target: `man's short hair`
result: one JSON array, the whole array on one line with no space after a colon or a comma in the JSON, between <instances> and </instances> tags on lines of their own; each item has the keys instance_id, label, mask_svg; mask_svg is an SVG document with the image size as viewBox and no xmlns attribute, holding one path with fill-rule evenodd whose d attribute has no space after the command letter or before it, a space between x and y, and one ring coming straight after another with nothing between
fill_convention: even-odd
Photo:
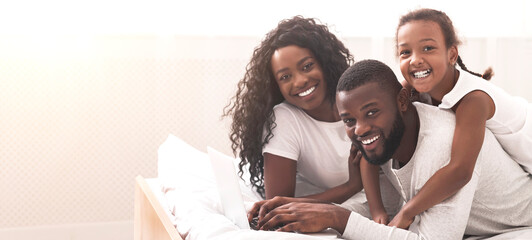
<instances>
[{"instance_id":1,"label":"man's short hair","mask_svg":"<svg viewBox=\"0 0 532 240\"><path fill-rule=\"evenodd\" d=\"M377 82L382 89L385 90L390 91L389 93L396 96L402 88L402 86L397 79L393 71L385 64L379 61L375 60L363 60L357 62L346 70L341 76L337 86L337 92L344 91L348 91L368 83Z\"/></svg>"}]
</instances>

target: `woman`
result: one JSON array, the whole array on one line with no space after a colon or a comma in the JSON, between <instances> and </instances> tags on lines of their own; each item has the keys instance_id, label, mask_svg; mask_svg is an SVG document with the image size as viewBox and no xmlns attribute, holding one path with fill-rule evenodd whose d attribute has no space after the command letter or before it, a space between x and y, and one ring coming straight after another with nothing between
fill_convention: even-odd
<instances>
[{"instance_id":1,"label":"woman","mask_svg":"<svg viewBox=\"0 0 532 240\"><path fill-rule=\"evenodd\" d=\"M238 153L241 160L239 167L241 177L248 164L250 175L250 181L259 194L267 199L277 196L298 196L310 194L310 198L341 203L362 189L358 167L358 164L348 164L360 158L357 150L353 149L350 154L351 143L346 134L335 104L335 91L339 76L353 63L353 58L346 47L328 30L327 26L317 23L314 19L297 16L281 21L276 28L269 32L254 52L243 79L238 84L238 90L231 103L225 110L224 116L233 116L230 135L233 152ZM296 183L303 182L318 188L319 192L302 189Z\"/></svg>"}]
</instances>

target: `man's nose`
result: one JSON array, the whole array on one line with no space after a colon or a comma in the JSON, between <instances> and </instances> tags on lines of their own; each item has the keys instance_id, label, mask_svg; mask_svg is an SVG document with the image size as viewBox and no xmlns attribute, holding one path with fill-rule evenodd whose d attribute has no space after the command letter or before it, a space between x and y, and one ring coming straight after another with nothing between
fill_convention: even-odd
<instances>
[{"instance_id":1,"label":"man's nose","mask_svg":"<svg viewBox=\"0 0 532 240\"><path fill-rule=\"evenodd\" d=\"M369 124L366 123L368 122L362 121L357 121L356 125L355 123L355 128L353 132L356 136L363 136L367 134L369 132L370 128Z\"/></svg>"}]
</instances>

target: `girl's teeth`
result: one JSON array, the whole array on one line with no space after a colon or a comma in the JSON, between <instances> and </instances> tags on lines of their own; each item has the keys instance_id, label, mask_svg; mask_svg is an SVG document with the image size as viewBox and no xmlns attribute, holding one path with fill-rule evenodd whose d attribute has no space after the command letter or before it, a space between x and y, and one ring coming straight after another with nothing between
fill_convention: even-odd
<instances>
[{"instance_id":1,"label":"girl's teeth","mask_svg":"<svg viewBox=\"0 0 532 240\"><path fill-rule=\"evenodd\" d=\"M370 139L360 141L365 145L371 144L372 142L376 141L379 137L380 136L376 136Z\"/></svg>"},{"instance_id":2,"label":"girl's teeth","mask_svg":"<svg viewBox=\"0 0 532 240\"><path fill-rule=\"evenodd\" d=\"M413 73L414 77L419 78L427 77L431 72L431 70L429 69L427 70L421 71Z\"/></svg>"},{"instance_id":3,"label":"girl's teeth","mask_svg":"<svg viewBox=\"0 0 532 240\"><path fill-rule=\"evenodd\" d=\"M315 86L313 87L312 87L309 89L303 92L298 94L298 96L303 97L308 95L314 91L315 90Z\"/></svg>"}]
</instances>

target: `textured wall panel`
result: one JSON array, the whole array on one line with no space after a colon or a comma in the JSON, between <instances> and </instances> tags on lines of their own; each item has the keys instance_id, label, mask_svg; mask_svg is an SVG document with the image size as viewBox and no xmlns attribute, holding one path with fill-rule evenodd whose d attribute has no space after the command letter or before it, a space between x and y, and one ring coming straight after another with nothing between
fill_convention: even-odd
<instances>
[{"instance_id":1,"label":"textured wall panel","mask_svg":"<svg viewBox=\"0 0 532 240\"><path fill-rule=\"evenodd\" d=\"M236 83L243 75L245 67L259 38L237 37L171 37L133 36L77 37L67 36L0 36L0 191L0 228L92 222L103 222L131 220L133 216L133 191L134 177L139 174L149 177L156 177L157 149L170 132L202 150L209 145L230 154L227 132L228 119L220 120L223 108L236 89ZM531 39L501 39L490 45L483 39L470 40L475 47L465 45L463 53L468 65L480 71L488 64L494 66L496 74L506 78L493 81L506 86L532 101L532 89L528 73L532 51ZM357 38L344 40L357 59L377 58L391 65L396 74L400 74L393 50L394 39ZM496 62L487 62L484 56L491 56ZM495 45L494 52L484 53Z\"/></svg>"}]
</instances>

